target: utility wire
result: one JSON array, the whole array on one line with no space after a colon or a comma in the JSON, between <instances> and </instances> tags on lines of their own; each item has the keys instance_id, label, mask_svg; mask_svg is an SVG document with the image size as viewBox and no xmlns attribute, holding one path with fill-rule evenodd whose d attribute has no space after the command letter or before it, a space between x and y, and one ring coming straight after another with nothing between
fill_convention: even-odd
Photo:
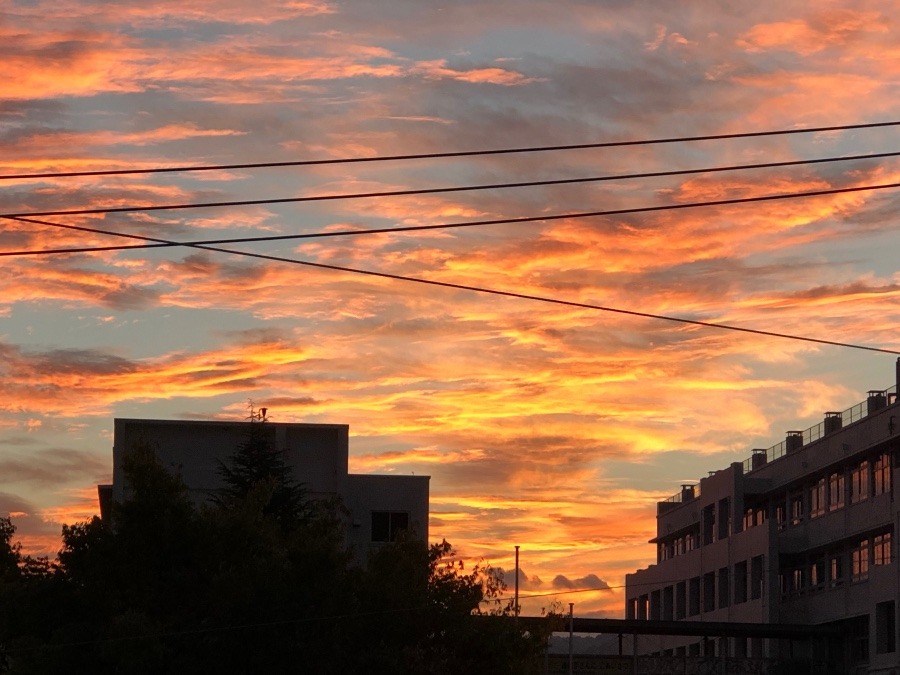
<instances>
[{"instance_id":1,"label":"utility wire","mask_svg":"<svg viewBox=\"0 0 900 675\"><path fill-rule=\"evenodd\" d=\"M730 325L612 307L594 304L563 300L557 298L441 281L323 263L227 248L197 244L188 244L164 240L165 244L172 246L187 246L198 249L244 256L268 261L285 263L326 270L337 271L442 288L474 292L482 294L527 300L575 308L600 311L630 316L660 320L708 328L713 328L763 336L891 354L900 355L900 351L862 345ZM132 238L147 239L151 238L134 235L123 235ZM47 222L42 224L53 226L55 224Z\"/></svg>"},{"instance_id":2,"label":"utility wire","mask_svg":"<svg viewBox=\"0 0 900 675\"><path fill-rule=\"evenodd\" d=\"M548 146L533 146L498 149L360 157L290 161L191 166L174 166L139 169L120 169L0 175L0 180L17 180L168 173L263 168L270 168L414 160L545 152L637 146L762 137L877 128L900 125L900 121L881 122L766 131L679 137Z\"/></svg>"},{"instance_id":3,"label":"utility wire","mask_svg":"<svg viewBox=\"0 0 900 675\"><path fill-rule=\"evenodd\" d=\"M139 240L154 243L135 245L72 247L55 249L25 250L0 252L0 257L9 257L97 252L180 246L203 246L240 243L252 243L393 233L466 228L493 225L525 223L643 213L780 200L895 188L900 187L900 183L890 183L794 193L786 193L720 200L584 212L578 212L440 224L318 232L313 233L213 239L177 242L165 239L133 235L109 230L49 222L22 215L0 215L0 218L72 230Z\"/></svg>"},{"instance_id":4,"label":"utility wire","mask_svg":"<svg viewBox=\"0 0 900 675\"><path fill-rule=\"evenodd\" d=\"M0 217L36 217L70 215L86 215L118 213L197 209L242 206L248 206L376 198L515 188L588 183L636 179L666 177L767 168L773 168L899 156L899 151L872 154L753 164L615 175L582 177L576 178L460 186L339 194L326 194L296 197L154 205L138 205L9 213L0 213Z\"/></svg>"}]
</instances>

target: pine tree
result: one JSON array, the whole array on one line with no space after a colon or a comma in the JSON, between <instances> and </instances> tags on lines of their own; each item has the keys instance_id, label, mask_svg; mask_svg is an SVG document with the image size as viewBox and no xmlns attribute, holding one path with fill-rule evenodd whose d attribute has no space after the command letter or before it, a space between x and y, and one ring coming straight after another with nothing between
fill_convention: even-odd
<instances>
[{"instance_id":1,"label":"pine tree","mask_svg":"<svg viewBox=\"0 0 900 675\"><path fill-rule=\"evenodd\" d=\"M286 526L306 521L310 514L310 507L304 487L292 477L292 468L285 462L284 453L276 448L268 426L263 422L249 422L246 437L227 463L219 461L219 473L225 485L214 496L214 501L222 507L233 507L251 500L258 501L263 514L271 517Z\"/></svg>"}]
</instances>

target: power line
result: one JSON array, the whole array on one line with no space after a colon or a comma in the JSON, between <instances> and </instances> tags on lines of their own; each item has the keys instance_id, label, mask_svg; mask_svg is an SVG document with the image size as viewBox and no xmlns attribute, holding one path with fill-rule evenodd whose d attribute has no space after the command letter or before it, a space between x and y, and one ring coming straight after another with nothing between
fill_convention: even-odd
<instances>
[{"instance_id":1,"label":"power line","mask_svg":"<svg viewBox=\"0 0 900 675\"><path fill-rule=\"evenodd\" d=\"M773 168L899 156L900 152L885 152L873 154L741 165L735 165L678 170L534 181L383 191L374 191L358 193L313 195L309 196L176 204L123 206L24 212L0 214L0 217L38 217L68 215L90 215L116 213L159 211L266 205L406 196L501 189L601 182L649 178L670 177L688 175L768 168Z\"/></svg>"},{"instance_id":2,"label":"power line","mask_svg":"<svg viewBox=\"0 0 900 675\"><path fill-rule=\"evenodd\" d=\"M24 250L0 252L0 257L9 257L98 252L180 246L200 246L241 243L253 243L394 233L465 228L492 225L525 223L633 214L779 200L896 188L900 187L900 183L871 185L794 193L786 193L720 200L585 212L578 212L451 223L306 233L302 234L272 235L249 237L223 238L177 242L165 239L133 235L102 229L49 222L25 216L0 214L0 218L72 230L139 240L154 243L138 245L72 247L56 249Z\"/></svg>"},{"instance_id":3,"label":"power line","mask_svg":"<svg viewBox=\"0 0 900 675\"><path fill-rule=\"evenodd\" d=\"M763 336L802 341L811 343L900 355L900 351L882 348L743 327L612 307L594 304L571 301L550 297L421 278L292 258L199 244L187 244L171 241L163 241L170 246L186 246L198 249L244 256L268 261L285 263L326 270L337 271L436 287L546 303L562 306L613 313L630 316L673 322L688 325L732 331ZM136 235L119 235L137 239L154 240ZM68 226L44 222L49 226L70 227Z\"/></svg>"},{"instance_id":4,"label":"power line","mask_svg":"<svg viewBox=\"0 0 900 675\"><path fill-rule=\"evenodd\" d=\"M190 166L175 166L138 169L119 169L0 175L0 180L17 180L168 173L265 168L271 168L381 162L480 156L624 147L704 141L749 138L877 128L900 125L900 121L883 122L750 132L650 139L547 146L531 146L499 149L445 152L308 160Z\"/></svg>"}]
</instances>

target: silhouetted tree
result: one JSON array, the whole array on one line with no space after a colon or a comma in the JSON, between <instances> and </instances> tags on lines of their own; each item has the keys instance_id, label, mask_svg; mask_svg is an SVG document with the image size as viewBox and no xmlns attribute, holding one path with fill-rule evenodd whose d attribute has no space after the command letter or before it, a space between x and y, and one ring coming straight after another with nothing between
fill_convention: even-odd
<instances>
[{"instance_id":1,"label":"silhouetted tree","mask_svg":"<svg viewBox=\"0 0 900 675\"><path fill-rule=\"evenodd\" d=\"M33 564L33 573L23 574L23 558L12 544L12 523L0 519L0 552L14 579L0 582L0 667L19 673L95 672L160 673L211 672L428 673L472 672L525 673L539 670L543 635L521 632L509 615L509 605L496 604L503 582L486 566L465 570L446 542L431 547L411 539L381 546L364 569L353 565L347 551L341 519L332 506L288 500L279 504L300 504L300 508L272 508L272 483L248 463L232 474L256 477L217 504L199 507L192 502L182 482L161 466L151 448L139 447L125 455L124 472L128 487L123 501L113 506L112 524L94 519L65 527L57 565ZM241 456L271 458L259 445ZM273 461L276 477L283 462Z\"/></svg>"},{"instance_id":2,"label":"silhouetted tree","mask_svg":"<svg viewBox=\"0 0 900 675\"><path fill-rule=\"evenodd\" d=\"M467 571L447 541L429 546L420 541L405 539L378 549L359 579L360 619L355 622L354 649L347 650L346 672L454 673L462 672L519 673L541 672L542 654L553 625L549 620L544 631L527 632L518 628L512 616L512 605L499 599L506 589L502 579L493 568L479 564Z\"/></svg>"},{"instance_id":3,"label":"silhouetted tree","mask_svg":"<svg viewBox=\"0 0 900 675\"><path fill-rule=\"evenodd\" d=\"M247 423L246 438L227 462L219 462L219 473L225 485L212 496L220 506L231 507L250 498L261 503L263 513L274 518L285 526L304 520L310 516L310 509L303 486L294 481L291 467L286 463L283 452L276 447L274 439L274 429L263 422Z\"/></svg>"},{"instance_id":4,"label":"silhouetted tree","mask_svg":"<svg viewBox=\"0 0 900 675\"><path fill-rule=\"evenodd\" d=\"M15 578L19 576L19 567L21 560L21 546L17 543L13 543L12 539L15 533L15 527L12 523L10 517L0 518L0 580Z\"/></svg>"}]
</instances>

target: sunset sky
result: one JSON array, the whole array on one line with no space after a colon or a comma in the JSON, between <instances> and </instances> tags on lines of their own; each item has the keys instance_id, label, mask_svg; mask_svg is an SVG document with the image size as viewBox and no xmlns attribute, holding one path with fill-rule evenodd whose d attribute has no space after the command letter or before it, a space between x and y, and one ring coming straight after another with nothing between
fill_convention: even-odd
<instances>
[{"instance_id":1,"label":"sunset sky","mask_svg":"<svg viewBox=\"0 0 900 675\"><path fill-rule=\"evenodd\" d=\"M736 332L182 247L3 257L0 279L0 515L11 514L27 551L55 555L61 526L96 514L96 483L110 480L113 417L243 420L249 400L269 408L271 421L349 423L352 471L431 475L431 540L447 539L467 558L512 570L514 545L520 545L525 613L536 613L560 591L603 589L556 596L582 616L622 616L624 574L653 561L656 501L760 448L893 384L895 355ZM897 0L716 2L430 1L7 0L0 18L0 175L373 157L675 138L900 121L900 4ZM449 229L236 244L230 248L319 263L900 351L898 191L878 189L796 199ZM2 216L99 208L253 200L544 181L900 152L900 126L869 129L532 153L199 172L1 180ZM430 225L660 206L900 183L900 160L884 157L776 168L359 199L36 217L48 222L179 241ZM1 252L140 243L111 236L3 218Z\"/></svg>"}]
</instances>

